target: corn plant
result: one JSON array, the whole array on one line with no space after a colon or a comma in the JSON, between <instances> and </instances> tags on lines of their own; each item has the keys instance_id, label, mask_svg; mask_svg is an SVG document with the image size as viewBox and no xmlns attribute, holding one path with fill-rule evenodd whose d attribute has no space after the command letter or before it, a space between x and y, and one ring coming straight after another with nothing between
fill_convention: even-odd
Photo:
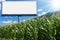
<instances>
[{"instance_id":1,"label":"corn plant","mask_svg":"<svg viewBox=\"0 0 60 40\"><path fill-rule=\"evenodd\" d=\"M2 27L0 27L0 40L60 40L60 28L59 30L60 26L60 14L55 14L51 16L46 16L48 17L44 16L40 18L40 17L26 21L19 24L18 23L14 24L7 25Z\"/></svg>"}]
</instances>

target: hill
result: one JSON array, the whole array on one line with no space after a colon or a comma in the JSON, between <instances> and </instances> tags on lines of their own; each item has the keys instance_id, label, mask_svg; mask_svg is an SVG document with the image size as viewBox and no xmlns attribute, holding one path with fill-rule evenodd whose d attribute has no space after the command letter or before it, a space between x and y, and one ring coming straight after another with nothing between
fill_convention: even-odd
<instances>
[{"instance_id":1,"label":"hill","mask_svg":"<svg viewBox=\"0 0 60 40\"><path fill-rule=\"evenodd\" d=\"M60 12L55 12L53 15L53 12L50 16L46 16L47 14L42 16L42 17L35 18L21 23L19 24L12 24L0 27L0 40L60 40Z\"/></svg>"}]
</instances>

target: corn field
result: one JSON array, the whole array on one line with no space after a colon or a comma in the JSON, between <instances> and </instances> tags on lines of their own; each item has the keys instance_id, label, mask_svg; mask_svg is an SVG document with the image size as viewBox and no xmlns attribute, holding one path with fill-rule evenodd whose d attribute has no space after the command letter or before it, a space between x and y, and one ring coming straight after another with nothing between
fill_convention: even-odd
<instances>
[{"instance_id":1,"label":"corn field","mask_svg":"<svg viewBox=\"0 0 60 40\"><path fill-rule=\"evenodd\" d=\"M59 36L60 38L60 15L58 14L59 15L54 15L46 17L47 16L44 16L40 18L39 17L37 18L26 21L19 24L12 24L0 27L0 40L60 40Z\"/></svg>"}]
</instances>

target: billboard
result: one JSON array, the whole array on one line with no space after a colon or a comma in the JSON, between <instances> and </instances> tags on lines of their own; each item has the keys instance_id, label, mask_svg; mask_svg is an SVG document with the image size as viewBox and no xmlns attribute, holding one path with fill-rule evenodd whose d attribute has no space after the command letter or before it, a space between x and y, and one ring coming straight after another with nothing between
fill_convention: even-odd
<instances>
[{"instance_id":1,"label":"billboard","mask_svg":"<svg viewBox=\"0 0 60 40\"><path fill-rule=\"evenodd\" d=\"M2 5L2 15L37 15L37 4L36 0L3 0Z\"/></svg>"}]
</instances>

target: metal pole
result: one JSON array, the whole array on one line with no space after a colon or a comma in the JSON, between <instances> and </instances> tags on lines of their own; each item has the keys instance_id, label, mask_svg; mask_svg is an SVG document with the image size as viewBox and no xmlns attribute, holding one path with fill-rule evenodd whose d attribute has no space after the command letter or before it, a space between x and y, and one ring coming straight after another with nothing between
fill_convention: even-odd
<instances>
[{"instance_id":1,"label":"metal pole","mask_svg":"<svg viewBox=\"0 0 60 40\"><path fill-rule=\"evenodd\" d=\"M18 16L18 23L20 23L20 16Z\"/></svg>"}]
</instances>

